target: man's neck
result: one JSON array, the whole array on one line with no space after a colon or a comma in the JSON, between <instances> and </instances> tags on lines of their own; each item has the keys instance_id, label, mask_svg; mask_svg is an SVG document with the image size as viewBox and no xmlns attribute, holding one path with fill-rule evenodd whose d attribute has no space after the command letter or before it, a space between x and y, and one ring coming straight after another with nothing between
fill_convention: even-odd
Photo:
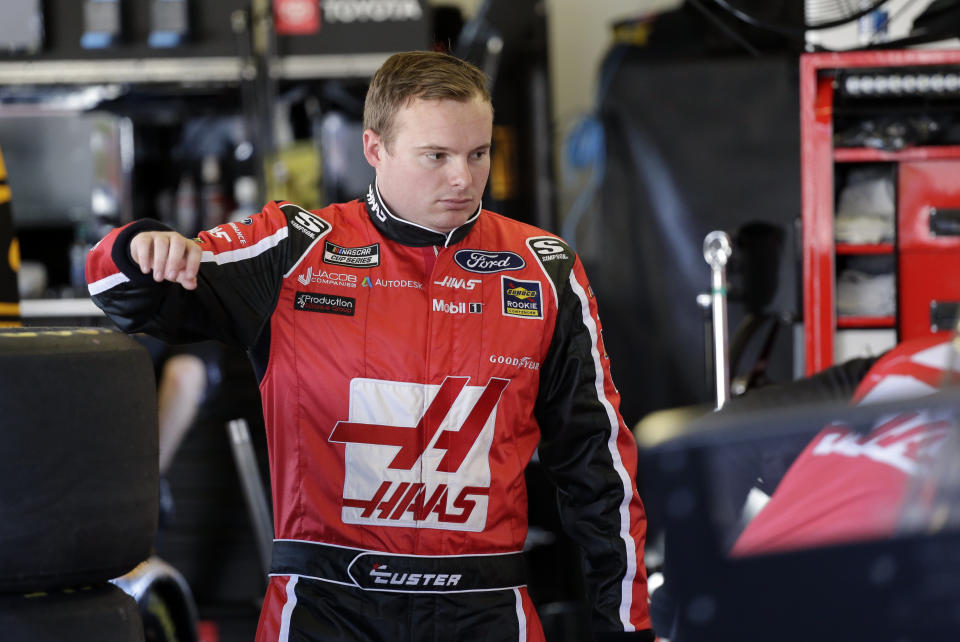
<instances>
[{"instance_id":1,"label":"man's neck","mask_svg":"<svg viewBox=\"0 0 960 642\"><path fill-rule=\"evenodd\" d=\"M477 220L481 210L479 205L473 216L459 226L447 232L443 232L403 218L395 214L384 201L374 182L369 186L365 202L366 208L374 225L387 237L402 244L416 247L431 246L448 246L458 242L467 235Z\"/></svg>"}]
</instances>

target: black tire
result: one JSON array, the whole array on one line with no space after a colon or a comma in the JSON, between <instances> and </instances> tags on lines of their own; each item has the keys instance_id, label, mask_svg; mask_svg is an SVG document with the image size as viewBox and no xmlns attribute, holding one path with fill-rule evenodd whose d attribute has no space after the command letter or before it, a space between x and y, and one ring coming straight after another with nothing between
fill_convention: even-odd
<instances>
[{"instance_id":1,"label":"black tire","mask_svg":"<svg viewBox=\"0 0 960 642\"><path fill-rule=\"evenodd\" d=\"M103 583L93 587L86 587L68 591L56 590L45 593L26 595L0 595L0 636L3 640L38 642L144 642L143 625L136 601L113 584Z\"/></svg>"},{"instance_id":2,"label":"black tire","mask_svg":"<svg viewBox=\"0 0 960 642\"><path fill-rule=\"evenodd\" d=\"M152 366L146 351L132 339L118 332L97 328L1 328L0 333L0 415L4 431L0 451L0 592L27 592L55 587L91 584L120 576L148 557L156 528L158 509L158 443L155 383Z\"/></svg>"},{"instance_id":3,"label":"black tire","mask_svg":"<svg viewBox=\"0 0 960 642\"><path fill-rule=\"evenodd\" d=\"M139 565L131 572L115 580L114 583L134 598L139 606L146 642L197 642L197 611L190 587L180 572L159 557L152 557Z\"/></svg>"}]
</instances>

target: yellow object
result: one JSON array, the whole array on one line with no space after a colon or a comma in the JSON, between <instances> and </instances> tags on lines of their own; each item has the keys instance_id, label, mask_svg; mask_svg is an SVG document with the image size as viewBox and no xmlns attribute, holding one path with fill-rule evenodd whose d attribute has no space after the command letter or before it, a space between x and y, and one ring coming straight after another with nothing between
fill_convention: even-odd
<instances>
[{"instance_id":1,"label":"yellow object","mask_svg":"<svg viewBox=\"0 0 960 642\"><path fill-rule=\"evenodd\" d=\"M321 175L321 165L320 156L314 144L308 140L294 144L268 157L265 162L266 190L267 201L280 200L291 202L309 210L322 208L322 196L320 187Z\"/></svg>"},{"instance_id":2,"label":"yellow object","mask_svg":"<svg viewBox=\"0 0 960 642\"><path fill-rule=\"evenodd\" d=\"M0 262L0 327L16 327L21 326L18 284L18 272L21 265L19 245L13 230L13 224L10 201L11 197L11 189L6 183L7 174L2 154L0 152L0 251L7 244L7 258L9 269Z\"/></svg>"},{"instance_id":3,"label":"yellow object","mask_svg":"<svg viewBox=\"0 0 960 642\"><path fill-rule=\"evenodd\" d=\"M646 46L649 41L653 26L651 17L646 19L630 20L618 23L613 26L613 42L616 44L623 44L635 46Z\"/></svg>"},{"instance_id":4,"label":"yellow object","mask_svg":"<svg viewBox=\"0 0 960 642\"><path fill-rule=\"evenodd\" d=\"M516 137L514 129L507 126L495 125L493 129L493 142L491 151L490 194L495 200L506 200L514 198L517 194L518 174L518 166Z\"/></svg>"},{"instance_id":5,"label":"yellow object","mask_svg":"<svg viewBox=\"0 0 960 642\"><path fill-rule=\"evenodd\" d=\"M13 238L10 243L8 254L8 259L11 269L15 272L19 271L21 262L18 239Z\"/></svg>"}]
</instances>

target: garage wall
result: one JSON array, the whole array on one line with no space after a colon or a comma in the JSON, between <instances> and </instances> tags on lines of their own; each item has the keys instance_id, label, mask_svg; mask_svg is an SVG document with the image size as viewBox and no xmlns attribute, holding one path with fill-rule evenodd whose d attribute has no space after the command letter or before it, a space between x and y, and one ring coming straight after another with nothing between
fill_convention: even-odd
<instances>
[{"instance_id":1,"label":"garage wall","mask_svg":"<svg viewBox=\"0 0 960 642\"><path fill-rule=\"evenodd\" d=\"M552 94L556 139L558 147L571 128L582 115L590 111L593 105L598 68L609 45L611 23L628 17L672 9L681 5L683 0L603 0L599 2L586 2L582 0L546 0L548 13ZM433 5L457 5L467 16L472 16L483 0L430 0ZM561 194L561 218L568 208L567 199ZM563 183L563 176L558 172L557 179ZM563 166L558 162L558 171Z\"/></svg>"}]
</instances>

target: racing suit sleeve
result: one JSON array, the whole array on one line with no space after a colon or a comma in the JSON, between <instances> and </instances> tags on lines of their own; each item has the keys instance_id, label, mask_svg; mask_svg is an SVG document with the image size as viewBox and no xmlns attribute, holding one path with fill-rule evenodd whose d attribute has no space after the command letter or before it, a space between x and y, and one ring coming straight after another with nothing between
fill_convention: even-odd
<instances>
[{"instance_id":1,"label":"racing suit sleeve","mask_svg":"<svg viewBox=\"0 0 960 642\"><path fill-rule=\"evenodd\" d=\"M580 549L587 592L593 607L593 628L597 640L653 640L649 615L645 565L643 560L646 525L645 511L636 488L637 449L635 440L618 412L619 394L612 381L595 300L579 258L570 251L566 270L558 271L558 262L550 265L557 294L558 316L554 335L542 370L535 414L541 429L540 460L547 474L557 486L559 512L564 528Z\"/></svg>"},{"instance_id":2,"label":"racing suit sleeve","mask_svg":"<svg viewBox=\"0 0 960 642\"><path fill-rule=\"evenodd\" d=\"M152 274L143 274L129 254L130 241L140 232L170 229L155 220L142 219L111 231L89 253L86 265L88 288L93 301L125 332L145 332L169 343L181 343L212 339L250 349L264 331L277 301L283 277L309 248L330 230L330 225L318 216L291 204L274 202L267 205L262 212L242 222L229 223L201 233L196 241L203 248L196 290L187 290L174 282L154 282Z\"/></svg>"}]
</instances>

